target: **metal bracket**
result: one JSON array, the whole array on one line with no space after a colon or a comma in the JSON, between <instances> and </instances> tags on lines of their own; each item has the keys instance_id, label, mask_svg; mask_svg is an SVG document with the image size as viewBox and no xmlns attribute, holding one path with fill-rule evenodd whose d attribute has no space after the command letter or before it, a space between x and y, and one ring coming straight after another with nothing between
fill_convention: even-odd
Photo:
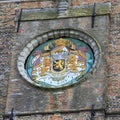
<instances>
[{"instance_id":1,"label":"metal bracket","mask_svg":"<svg viewBox=\"0 0 120 120\"><path fill-rule=\"evenodd\" d=\"M17 33L19 30L19 29L21 21L22 14L22 10L21 8L18 20L17 29Z\"/></svg>"},{"instance_id":2,"label":"metal bracket","mask_svg":"<svg viewBox=\"0 0 120 120\"><path fill-rule=\"evenodd\" d=\"M92 23L91 27L94 28L94 24L96 15L96 3L94 3L92 16Z\"/></svg>"},{"instance_id":3,"label":"metal bracket","mask_svg":"<svg viewBox=\"0 0 120 120\"><path fill-rule=\"evenodd\" d=\"M91 110L91 115L90 120L95 120L94 115L95 117L95 113L94 106L93 104Z\"/></svg>"},{"instance_id":4,"label":"metal bracket","mask_svg":"<svg viewBox=\"0 0 120 120\"><path fill-rule=\"evenodd\" d=\"M9 119L10 120L15 120L13 119L14 115L13 112L14 108L12 108L11 113Z\"/></svg>"}]
</instances>

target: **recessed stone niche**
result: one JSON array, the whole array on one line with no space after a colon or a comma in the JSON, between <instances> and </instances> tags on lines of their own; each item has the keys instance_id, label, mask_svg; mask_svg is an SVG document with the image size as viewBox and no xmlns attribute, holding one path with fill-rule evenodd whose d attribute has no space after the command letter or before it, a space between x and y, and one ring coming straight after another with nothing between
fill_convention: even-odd
<instances>
[{"instance_id":1,"label":"recessed stone niche","mask_svg":"<svg viewBox=\"0 0 120 120\"><path fill-rule=\"evenodd\" d=\"M11 66L10 77L7 100L6 107L6 113L10 113L12 107L18 114L37 113L54 113L58 111L61 112L66 112L70 111L72 112L84 110L86 111L91 109L91 105L93 104L95 105L95 109L104 110L105 106L105 98L104 93L105 95L106 79L106 67L105 58L107 53L107 49L105 43L108 42L109 21L109 17L108 12L104 14L100 14L95 17L94 28L90 28L92 23L90 14L86 16L67 17L67 16L60 18L56 17L53 19L47 19L46 17L43 19L39 18L31 17L32 13L30 13L30 16L26 15L24 17L24 9L23 14L20 25L18 35L17 33L16 45L14 46L14 50L12 55ZM58 82L56 86L41 84L40 79L33 77L37 77L30 70L31 64L33 60L34 66L34 73L37 69L37 73L41 74L42 69L43 71L43 77L50 72L50 68L54 74L57 73L60 77L60 73L66 72L66 71L71 69L76 72L78 70L82 73L75 78L77 78L76 80L70 79L70 83L63 84ZM92 56L90 69L85 72L85 67L83 63L84 75L80 70L80 69L76 69L74 62L72 62L73 66L71 64L70 58L74 59L83 56L80 60L84 61L85 55L81 50L81 48L79 52L80 56L77 54L80 45L83 45L83 48L87 48L89 52L90 56ZM39 64L39 69L36 66L37 58L39 55L43 56L48 54L49 52L53 55L47 59L48 61L45 68ZM70 51L70 56L64 59L60 59L62 54L60 54L59 60L54 54L56 50L58 55L59 51L61 52L59 48L63 48L65 52ZM60 46L56 47L54 43L60 42L61 41ZM54 61L49 62L52 57L55 57ZM41 49L43 54L35 54L41 52ZM44 68L48 70L47 72L44 72ZM57 67L56 63L59 63L59 66ZM47 66L52 65L51 68ZM34 60L32 57L35 55ZM46 57L40 57L43 59ZM30 64L26 65L30 62ZM47 81L45 78L45 82Z\"/></svg>"}]
</instances>

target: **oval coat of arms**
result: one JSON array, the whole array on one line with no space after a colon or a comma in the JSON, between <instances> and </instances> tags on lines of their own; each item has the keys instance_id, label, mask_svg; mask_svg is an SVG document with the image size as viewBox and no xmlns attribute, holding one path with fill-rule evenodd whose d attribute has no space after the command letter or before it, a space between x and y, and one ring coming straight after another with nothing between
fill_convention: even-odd
<instances>
[{"instance_id":1,"label":"oval coat of arms","mask_svg":"<svg viewBox=\"0 0 120 120\"><path fill-rule=\"evenodd\" d=\"M56 88L65 87L75 83L79 81L82 76L89 72L94 62L94 56L92 50L89 45L84 42L83 41L71 38L58 38L60 39L56 39L50 40L40 45L32 51L32 52L28 57L27 61L26 62L26 70L29 76L32 80L38 84L43 87L50 88Z\"/></svg>"}]
</instances>

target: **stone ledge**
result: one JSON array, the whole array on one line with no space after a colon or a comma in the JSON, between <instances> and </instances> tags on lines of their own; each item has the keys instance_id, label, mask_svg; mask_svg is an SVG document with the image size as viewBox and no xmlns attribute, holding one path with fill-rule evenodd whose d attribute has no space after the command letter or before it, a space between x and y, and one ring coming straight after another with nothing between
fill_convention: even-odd
<instances>
[{"instance_id":1,"label":"stone ledge","mask_svg":"<svg viewBox=\"0 0 120 120\"><path fill-rule=\"evenodd\" d=\"M91 4L86 4L88 5L74 6L70 6L67 8L65 16L61 16L61 18L59 15L58 8L50 8L34 9L23 9L22 17L21 20L23 21L36 20L55 19L62 18L77 17L83 17L92 16L93 10L93 6L95 5ZM108 1L108 3L96 3L96 16L98 15L102 15L109 14L111 10L111 5Z\"/></svg>"},{"instance_id":2,"label":"stone ledge","mask_svg":"<svg viewBox=\"0 0 120 120\"><path fill-rule=\"evenodd\" d=\"M75 6L68 8L68 17L72 17L75 16L73 17L78 16L91 16L93 12L93 6L95 5L90 5L92 4L88 5ZM96 10L96 15L100 15L109 14L111 10L111 4L109 3L96 3L96 8L95 12Z\"/></svg>"},{"instance_id":3,"label":"stone ledge","mask_svg":"<svg viewBox=\"0 0 120 120\"><path fill-rule=\"evenodd\" d=\"M29 116L36 115L34 116L39 115L46 115L61 114L66 114L77 113L77 115L80 111L82 113L86 113L90 114L91 110L91 108L85 108L87 109L82 109L78 110L74 109L72 110L68 109L64 110L48 111L44 112L36 111L33 112L33 111L28 112L30 111L20 112L16 112L15 115L19 117L22 116ZM104 111L105 113L105 109L103 108L99 109L101 108L98 108L94 109L96 114L101 114L99 115L105 114ZM10 113L11 112L8 112L3 115L5 118L9 117Z\"/></svg>"}]
</instances>

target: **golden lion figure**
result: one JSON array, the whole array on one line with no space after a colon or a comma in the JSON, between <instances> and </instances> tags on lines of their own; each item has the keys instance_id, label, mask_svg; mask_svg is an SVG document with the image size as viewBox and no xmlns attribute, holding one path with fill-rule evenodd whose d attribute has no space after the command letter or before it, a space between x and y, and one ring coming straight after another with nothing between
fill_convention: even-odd
<instances>
[{"instance_id":1,"label":"golden lion figure","mask_svg":"<svg viewBox=\"0 0 120 120\"><path fill-rule=\"evenodd\" d=\"M55 69L63 70L64 68L64 61L62 60L57 60L59 61L54 61L54 65L52 65L56 68Z\"/></svg>"}]
</instances>

